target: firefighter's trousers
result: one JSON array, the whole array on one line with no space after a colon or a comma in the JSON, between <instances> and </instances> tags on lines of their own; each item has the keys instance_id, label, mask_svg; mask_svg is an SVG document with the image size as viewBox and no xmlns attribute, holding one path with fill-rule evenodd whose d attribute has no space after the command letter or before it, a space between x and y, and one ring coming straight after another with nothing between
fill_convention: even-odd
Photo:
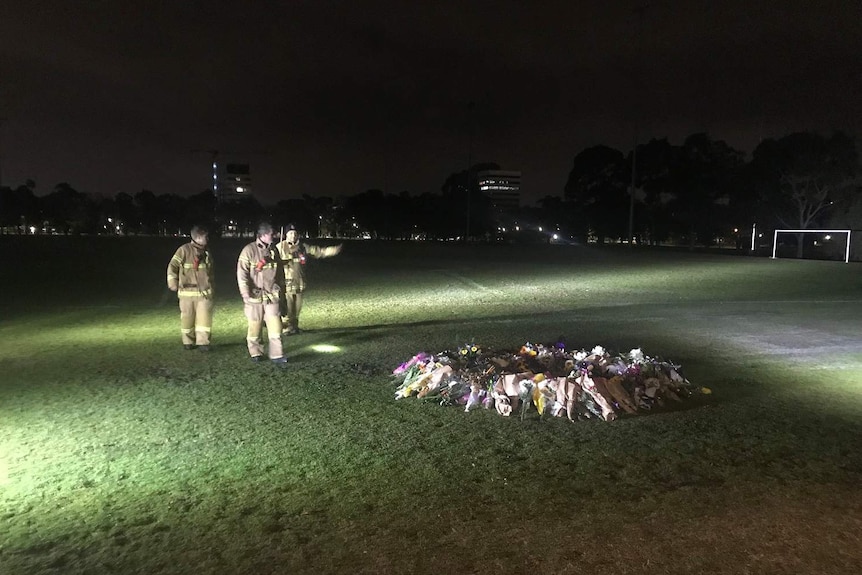
<instances>
[{"instance_id":1,"label":"firefighter's trousers","mask_svg":"<svg viewBox=\"0 0 862 575\"><path fill-rule=\"evenodd\" d=\"M210 345L213 313L213 299L197 296L182 296L178 298L181 315L181 325L182 341L184 345Z\"/></svg>"},{"instance_id":2,"label":"firefighter's trousers","mask_svg":"<svg viewBox=\"0 0 862 575\"><path fill-rule=\"evenodd\" d=\"M284 326L288 329L298 329L299 318L302 308L303 296L302 292L294 293L288 292L284 294L282 304L282 317Z\"/></svg>"},{"instance_id":3,"label":"firefighter's trousers","mask_svg":"<svg viewBox=\"0 0 862 575\"><path fill-rule=\"evenodd\" d=\"M244 303L244 312L248 321L247 344L249 353L253 357L264 355L264 349L261 339L262 327L265 323L269 340L268 351L270 359L277 359L283 357L283 349L281 337L282 327L278 301L271 303Z\"/></svg>"}]
</instances>

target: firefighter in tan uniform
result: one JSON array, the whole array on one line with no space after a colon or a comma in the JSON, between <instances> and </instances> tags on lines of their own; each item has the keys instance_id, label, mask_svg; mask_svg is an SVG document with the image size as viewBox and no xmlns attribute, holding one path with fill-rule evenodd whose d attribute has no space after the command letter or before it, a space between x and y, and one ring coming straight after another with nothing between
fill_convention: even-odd
<instances>
[{"instance_id":1,"label":"firefighter in tan uniform","mask_svg":"<svg viewBox=\"0 0 862 575\"><path fill-rule=\"evenodd\" d=\"M284 239L276 245L283 265L284 273L284 295L281 300L281 307L282 323L287 335L293 335L299 333L299 317L302 309L303 293L306 287L305 268L308 257L325 258L337 255L342 249L342 245L323 247L299 241L299 235L294 225L287 225Z\"/></svg>"},{"instance_id":2,"label":"firefighter in tan uniform","mask_svg":"<svg viewBox=\"0 0 862 575\"><path fill-rule=\"evenodd\" d=\"M253 362L262 362L264 355L264 347L261 341L262 327L266 325L268 340L268 352L270 360L280 367L286 367L287 359L284 355L281 337L282 326L279 308L279 302L282 291L283 274L281 261L276 248L273 244L274 230L271 224L263 223L259 226L256 240L244 247L239 256L237 264L237 280L239 290L244 302L244 312L248 322L247 341L248 350Z\"/></svg>"},{"instance_id":3,"label":"firefighter in tan uniform","mask_svg":"<svg viewBox=\"0 0 862 575\"><path fill-rule=\"evenodd\" d=\"M210 347L213 310L213 260L206 248L208 243L208 231L200 226L195 226L190 230L191 241L177 249L167 266L167 283L169 290L177 292L181 317L181 330L183 347L187 350L197 349L201 351L209 351Z\"/></svg>"}]
</instances>

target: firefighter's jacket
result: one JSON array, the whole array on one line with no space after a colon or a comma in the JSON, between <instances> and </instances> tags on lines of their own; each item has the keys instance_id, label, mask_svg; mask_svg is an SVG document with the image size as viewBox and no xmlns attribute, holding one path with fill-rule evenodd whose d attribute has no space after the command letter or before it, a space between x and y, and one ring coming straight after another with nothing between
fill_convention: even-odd
<instances>
[{"instance_id":1,"label":"firefighter's jacket","mask_svg":"<svg viewBox=\"0 0 862 575\"><path fill-rule=\"evenodd\" d=\"M167 269L167 284L170 289L176 289L179 298L190 297L200 297L211 298L213 294L214 276L213 261L209 251L192 241L179 247L169 262Z\"/></svg>"},{"instance_id":2,"label":"firefighter's jacket","mask_svg":"<svg viewBox=\"0 0 862 575\"><path fill-rule=\"evenodd\" d=\"M283 289L283 275L281 262L276 247L266 245L258 239L244 247L239 256L237 264L237 277L238 287L243 300L253 303L278 303L280 294Z\"/></svg>"},{"instance_id":3,"label":"firefighter's jacket","mask_svg":"<svg viewBox=\"0 0 862 575\"><path fill-rule=\"evenodd\" d=\"M278 251L284 270L284 285L286 293L302 293L306 288L305 271L305 266L308 257L321 258L329 257L338 253L338 249L333 247L321 247L303 242L289 243L286 239L277 244Z\"/></svg>"}]
</instances>

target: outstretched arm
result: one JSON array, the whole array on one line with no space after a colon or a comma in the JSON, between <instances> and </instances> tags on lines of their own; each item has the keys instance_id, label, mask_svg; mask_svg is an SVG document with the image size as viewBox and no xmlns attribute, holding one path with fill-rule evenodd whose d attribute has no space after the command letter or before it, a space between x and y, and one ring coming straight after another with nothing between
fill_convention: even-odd
<instances>
[{"instance_id":1,"label":"outstretched arm","mask_svg":"<svg viewBox=\"0 0 862 575\"><path fill-rule=\"evenodd\" d=\"M311 256L317 258L325 258L337 255L342 251L343 244L339 244L335 246L329 246L323 247L307 244L306 243L305 248L306 253Z\"/></svg>"}]
</instances>

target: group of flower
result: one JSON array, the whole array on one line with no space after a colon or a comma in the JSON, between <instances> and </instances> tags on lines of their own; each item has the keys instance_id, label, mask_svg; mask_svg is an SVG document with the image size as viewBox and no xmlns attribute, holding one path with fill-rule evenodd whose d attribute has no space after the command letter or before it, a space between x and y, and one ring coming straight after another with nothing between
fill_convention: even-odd
<instances>
[{"instance_id":1,"label":"group of flower","mask_svg":"<svg viewBox=\"0 0 862 575\"><path fill-rule=\"evenodd\" d=\"M663 406L667 402L679 402L695 393L710 393L708 388L695 388L681 373L679 365L647 356L638 348L626 354L614 355L598 345L590 351L567 351L564 344L547 345L526 343L517 352L497 352L487 351L474 344L467 344L454 351L445 351L438 354L419 353L392 372L397 384L395 399L417 396L420 400L437 402L442 405L463 405L466 411L476 408L496 409L503 417L519 411L522 418L534 407L539 415L567 416L571 421L596 418L611 422L619 413L635 414Z\"/></svg>"}]
</instances>

